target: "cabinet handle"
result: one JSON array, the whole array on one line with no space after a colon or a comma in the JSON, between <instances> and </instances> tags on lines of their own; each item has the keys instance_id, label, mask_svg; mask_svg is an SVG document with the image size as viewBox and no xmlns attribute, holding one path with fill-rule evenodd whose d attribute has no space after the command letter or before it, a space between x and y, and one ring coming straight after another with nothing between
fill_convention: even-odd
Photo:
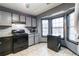
<instances>
[{"instance_id":1,"label":"cabinet handle","mask_svg":"<svg viewBox=\"0 0 79 59\"><path fill-rule=\"evenodd\" d=\"M79 35L78 38L79 40Z\"/></svg>"},{"instance_id":2,"label":"cabinet handle","mask_svg":"<svg viewBox=\"0 0 79 59\"><path fill-rule=\"evenodd\" d=\"M2 43L3 42L0 42L0 46Z\"/></svg>"}]
</instances>

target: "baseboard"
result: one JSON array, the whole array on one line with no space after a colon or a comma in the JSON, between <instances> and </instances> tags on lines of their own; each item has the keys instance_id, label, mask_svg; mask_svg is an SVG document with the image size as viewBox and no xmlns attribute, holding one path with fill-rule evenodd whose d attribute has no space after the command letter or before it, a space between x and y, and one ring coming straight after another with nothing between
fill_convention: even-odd
<instances>
[{"instance_id":1,"label":"baseboard","mask_svg":"<svg viewBox=\"0 0 79 59\"><path fill-rule=\"evenodd\" d=\"M41 43L48 43L46 42L38 42Z\"/></svg>"}]
</instances>

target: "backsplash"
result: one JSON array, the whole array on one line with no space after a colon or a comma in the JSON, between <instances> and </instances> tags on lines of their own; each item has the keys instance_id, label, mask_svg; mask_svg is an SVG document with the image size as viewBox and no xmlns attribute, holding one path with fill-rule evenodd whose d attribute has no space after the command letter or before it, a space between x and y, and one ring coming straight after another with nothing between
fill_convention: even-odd
<instances>
[{"instance_id":1,"label":"backsplash","mask_svg":"<svg viewBox=\"0 0 79 59\"><path fill-rule=\"evenodd\" d=\"M9 27L4 29L0 29L0 37L3 36L13 35L11 33L12 29L18 29L16 30L20 29L24 29L26 33L30 34L30 32L26 27L25 29L25 24L12 24L12 27Z\"/></svg>"},{"instance_id":2,"label":"backsplash","mask_svg":"<svg viewBox=\"0 0 79 59\"><path fill-rule=\"evenodd\" d=\"M8 27L10 28L0 29L0 36L8 35L12 35L11 34L12 27Z\"/></svg>"},{"instance_id":3,"label":"backsplash","mask_svg":"<svg viewBox=\"0 0 79 59\"><path fill-rule=\"evenodd\" d=\"M30 32L26 27L25 29L25 24L12 24L12 29L18 29L16 30L20 29L24 29L26 33L30 34Z\"/></svg>"}]
</instances>

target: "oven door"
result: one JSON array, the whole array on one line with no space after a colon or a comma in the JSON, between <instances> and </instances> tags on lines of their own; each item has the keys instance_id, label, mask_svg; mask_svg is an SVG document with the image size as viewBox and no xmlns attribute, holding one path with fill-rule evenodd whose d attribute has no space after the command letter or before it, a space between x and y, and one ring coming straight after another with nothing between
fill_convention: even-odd
<instances>
[{"instance_id":1,"label":"oven door","mask_svg":"<svg viewBox=\"0 0 79 59\"><path fill-rule=\"evenodd\" d=\"M24 34L18 34L14 36L13 39L14 47L16 48L24 45L28 45L28 35Z\"/></svg>"}]
</instances>

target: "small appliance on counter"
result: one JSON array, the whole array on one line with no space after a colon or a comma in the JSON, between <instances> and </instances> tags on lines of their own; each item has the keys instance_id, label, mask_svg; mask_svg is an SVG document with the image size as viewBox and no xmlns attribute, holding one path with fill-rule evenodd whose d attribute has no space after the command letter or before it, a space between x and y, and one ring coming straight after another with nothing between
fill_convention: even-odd
<instances>
[{"instance_id":1,"label":"small appliance on counter","mask_svg":"<svg viewBox=\"0 0 79 59\"><path fill-rule=\"evenodd\" d=\"M20 51L24 49L28 48L28 34L24 32L26 31L22 29L18 29L20 30L12 30L13 38L13 48L12 49L13 53Z\"/></svg>"},{"instance_id":2,"label":"small appliance on counter","mask_svg":"<svg viewBox=\"0 0 79 59\"><path fill-rule=\"evenodd\" d=\"M25 27L32 33L36 32L36 27Z\"/></svg>"}]
</instances>

